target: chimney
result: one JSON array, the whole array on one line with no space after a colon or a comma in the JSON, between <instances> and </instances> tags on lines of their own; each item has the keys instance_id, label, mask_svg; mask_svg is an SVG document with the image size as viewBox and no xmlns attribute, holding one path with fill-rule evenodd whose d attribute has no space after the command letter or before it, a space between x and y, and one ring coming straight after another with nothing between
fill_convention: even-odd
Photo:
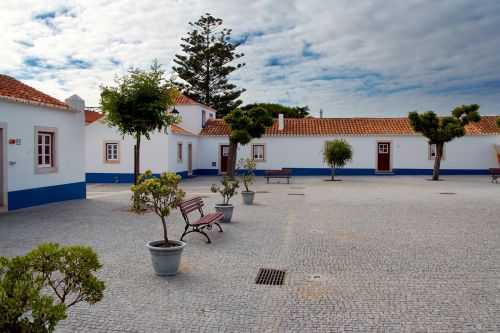
<instances>
[{"instance_id":1,"label":"chimney","mask_svg":"<svg viewBox=\"0 0 500 333\"><path fill-rule=\"evenodd\" d=\"M65 99L65 103L80 112L84 112L85 110L85 101L77 95L75 94Z\"/></svg>"},{"instance_id":2,"label":"chimney","mask_svg":"<svg viewBox=\"0 0 500 333\"><path fill-rule=\"evenodd\" d=\"M280 113L278 116L278 130L284 130L284 115Z\"/></svg>"},{"instance_id":3,"label":"chimney","mask_svg":"<svg viewBox=\"0 0 500 333\"><path fill-rule=\"evenodd\" d=\"M324 110L320 109L319 114L320 119L324 118L323 117L323 111Z\"/></svg>"}]
</instances>

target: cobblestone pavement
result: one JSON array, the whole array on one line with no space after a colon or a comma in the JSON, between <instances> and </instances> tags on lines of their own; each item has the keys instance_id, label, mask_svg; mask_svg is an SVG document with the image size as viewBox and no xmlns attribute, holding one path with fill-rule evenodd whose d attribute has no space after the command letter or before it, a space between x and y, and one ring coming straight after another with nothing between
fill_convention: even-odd
<instances>
[{"instance_id":1,"label":"cobblestone pavement","mask_svg":"<svg viewBox=\"0 0 500 333\"><path fill-rule=\"evenodd\" d=\"M254 187L257 191L255 206L243 206L239 196L233 199L236 206L232 223L223 225L224 233L210 230L211 244L205 244L202 235L189 234L180 272L176 277L158 277L153 274L145 242L161 238L161 222L152 214L137 216L127 211L130 195L125 185L89 185L88 200L54 204L0 215L0 254L10 256L22 254L42 242L91 245L98 251L104 267L98 274L106 283L105 299L94 306L80 305L69 311L69 318L58 325L59 332L391 332L500 331L500 185L490 183L486 176L447 176L443 182L430 182L421 177L343 177L341 182L325 182L321 177L295 177L292 184L265 184L261 178ZM209 193L208 186L216 177L200 177L182 182L189 195L203 195L209 212L220 198ZM287 269L284 286L266 286L253 284L259 267ZM184 223L178 211L170 217L170 236L180 237Z\"/></svg>"}]
</instances>

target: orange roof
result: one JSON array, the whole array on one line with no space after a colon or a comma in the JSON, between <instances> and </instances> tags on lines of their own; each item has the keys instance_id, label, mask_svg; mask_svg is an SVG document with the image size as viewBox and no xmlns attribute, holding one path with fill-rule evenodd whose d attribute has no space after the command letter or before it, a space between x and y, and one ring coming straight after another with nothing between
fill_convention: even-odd
<instances>
[{"instance_id":1,"label":"orange roof","mask_svg":"<svg viewBox=\"0 0 500 333\"><path fill-rule=\"evenodd\" d=\"M188 135L195 136L197 135L180 127L176 125L172 125L171 128L172 133L184 135Z\"/></svg>"},{"instance_id":2,"label":"orange roof","mask_svg":"<svg viewBox=\"0 0 500 333\"><path fill-rule=\"evenodd\" d=\"M10 76L0 74L0 98L3 99L15 102L25 103L48 107L65 110L76 111L68 105L56 99L21 82Z\"/></svg>"},{"instance_id":3,"label":"orange roof","mask_svg":"<svg viewBox=\"0 0 500 333\"><path fill-rule=\"evenodd\" d=\"M92 111L87 111L86 109L85 114L85 122L88 123L92 123L98 120L103 117L103 114L102 114L98 112Z\"/></svg>"},{"instance_id":4,"label":"orange roof","mask_svg":"<svg viewBox=\"0 0 500 333\"><path fill-rule=\"evenodd\" d=\"M210 110L216 112L216 110L210 107L196 101L182 94L179 94L175 99L175 105L198 105Z\"/></svg>"},{"instance_id":5,"label":"orange roof","mask_svg":"<svg viewBox=\"0 0 500 333\"><path fill-rule=\"evenodd\" d=\"M284 118L284 130L278 130L278 122L275 118L274 124L268 128L265 135L274 136L286 135L293 136L319 136L342 135L350 136L375 135L393 135L397 136L412 135L421 135L411 130L408 118L306 118L300 119ZM467 135L477 135L500 134L500 130L497 129L495 123L496 116L483 116L481 122L465 126ZM229 135L229 128L223 120L219 119L209 119L206 124L200 135L203 136L225 136Z\"/></svg>"}]
</instances>

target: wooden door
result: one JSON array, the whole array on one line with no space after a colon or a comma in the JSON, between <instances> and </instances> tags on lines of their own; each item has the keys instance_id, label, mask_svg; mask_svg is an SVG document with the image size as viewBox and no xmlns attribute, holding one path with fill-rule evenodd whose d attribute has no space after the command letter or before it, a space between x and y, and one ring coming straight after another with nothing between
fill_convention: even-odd
<instances>
[{"instance_id":1,"label":"wooden door","mask_svg":"<svg viewBox=\"0 0 500 333\"><path fill-rule=\"evenodd\" d=\"M5 206L5 187L6 181L4 178L5 174L4 172L4 168L6 168L4 164L5 162L4 157L4 153L8 149L3 145L7 143L4 140L4 129L0 127L0 208Z\"/></svg>"},{"instance_id":2,"label":"wooden door","mask_svg":"<svg viewBox=\"0 0 500 333\"><path fill-rule=\"evenodd\" d=\"M193 175L192 164L192 144L190 143L188 143L188 176L192 176Z\"/></svg>"},{"instance_id":3,"label":"wooden door","mask_svg":"<svg viewBox=\"0 0 500 333\"><path fill-rule=\"evenodd\" d=\"M391 171L391 143L389 142L378 142L377 147L378 154L377 163L377 171L382 172L387 172Z\"/></svg>"},{"instance_id":4,"label":"wooden door","mask_svg":"<svg viewBox=\"0 0 500 333\"><path fill-rule=\"evenodd\" d=\"M226 173L227 171L228 162L229 150L229 145L221 145L220 154L220 172L222 173Z\"/></svg>"}]
</instances>

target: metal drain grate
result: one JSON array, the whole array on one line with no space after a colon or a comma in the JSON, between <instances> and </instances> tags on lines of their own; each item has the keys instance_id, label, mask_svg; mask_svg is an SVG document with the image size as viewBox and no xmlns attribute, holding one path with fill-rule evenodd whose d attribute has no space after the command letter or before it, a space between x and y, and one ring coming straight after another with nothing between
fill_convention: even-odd
<instances>
[{"instance_id":1,"label":"metal drain grate","mask_svg":"<svg viewBox=\"0 0 500 333\"><path fill-rule=\"evenodd\" d=\"M288 193L288 195L289 195L301 196L302 194L302 196L306 194L302 193Z\"/></svg>"},{"instance_id":2,"label":"metal drain grate","mask_svg":"<svg viewBox=\"0 0 500 333\"><path fill-rule=\"evenodd\" d=\"M271 193L268 191L256 191L256 193Z\"/></svg>"},{"instance_id":3,"label":"metal drain grate","mask_svg":"<svg viewBox=\"0 0 500 333\"><path fill-rule=\"evenodd\" d=\"M269 285L283 285L285 276L285 270L274 269L260 268L255 281L256 284Z\"/></svg>"},{"instance_id":4,"label":"metal drain grate","mask_svg":"<svg viewBox=\"0 0 500 333\"><path fill-rule=\"evenodd\" d=\"M453 195L457 193L453 192L441 192L438 194L445 195Z\"/></svg>"}]
</instances>

